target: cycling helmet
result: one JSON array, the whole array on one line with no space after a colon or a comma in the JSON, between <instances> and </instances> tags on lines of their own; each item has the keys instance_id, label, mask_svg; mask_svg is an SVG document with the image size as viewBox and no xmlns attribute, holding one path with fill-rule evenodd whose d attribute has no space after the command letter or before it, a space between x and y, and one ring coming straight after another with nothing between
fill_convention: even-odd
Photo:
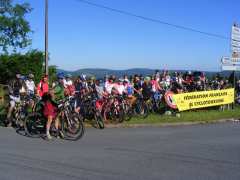
<instances>
[{"instance_id":1,"label":"cycling helmet","mask_svg":"<svg viewBox=\"0 0 240 180\"><path fill-rule=\"evenodd\" d=\"M22 80L26 80L26 76L22 75L21 75L20 79Z\"/></svg>"},{"instance_id":2,"label":"cycling helmet","mask_svg":"<svg viewBox=\"0 0 240 180\"><path fill-rule=\"evenodd\" d=\"M68 74L64 77L69 78L73 77L72 76L71 74Z\"/></svg>"},{"instance_id":3,"label":"cycling helmet","mask_svg":"<svg viewBox=\"0 0 240 180\"><path fill-rule=\"evenodd\" d=\"M64 73L62 72L60 73L58 73L57 76L58 79L64 79Z\"/></svg>"},{"instance_id":4,"label":"cycling helmet","mask_svg":"<svg viewBox=\"0 0 240 180\"><path fill-rule=\"evenodd\" d=\"M80 77L80 78L82 81L86 81L86 75L85 74L81 74Z\"/></svg>"},{"instance_id":5,"label":"cycling helmet","mask_svg":"<svg viewBox=\"0 0 240 180\"><path fill-rule=\"evenodd\" d=\"M91 76L93 77L89 77L91 78L89 79L93 81L96 80L95 76Z\"/></svg>"},{"instance_id":6,"label":"cycling helmet","mask_svg":"<svg viewBox=\"0 0 240 180\"><path fill-rule=\"evenodd\" d=\"M29 79L33 79L34 77L34 76L31 72L28 76Z\"/></svg>"},{"instance_id":7,"label":"cycling helmet","mask_svg":"<svg viewBox=\"0 0 240 180\"><path fill-rule=\"evenodd\" d=\"M143 79L146 81L150 81L152 79L148 76Z\"/></svg>"}]
</instances>

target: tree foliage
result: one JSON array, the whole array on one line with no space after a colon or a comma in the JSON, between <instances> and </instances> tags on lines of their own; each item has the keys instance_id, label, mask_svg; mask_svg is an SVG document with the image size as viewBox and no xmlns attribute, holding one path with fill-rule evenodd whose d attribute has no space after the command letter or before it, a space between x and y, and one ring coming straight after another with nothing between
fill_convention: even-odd
<instances>
[{"instance_id":1,"label":"tree foliage","mask_svg":"<svg viewBox=\"0 0 240 180\"><path fill-rule=\"evenodd\" d=\"M5 0L3 1L5 2L0 5L2 6L0 12L0 50L1 50L5 53L9 52L9 50L13 50L15 53L18 47L19 48L21 49L26 47L31 44L31 40L28 35L32 32L30 26L29 22L26 19L26 14L31 13L32 9L28 3L18 4L13 4L12 0Z\"/></svg>"},{"instance_id":2,"label":"tree foliage","mask_svg":"<svg viewBox=\"0 0 240 180\"><path fill-rule=\"evenodd\" d=\"M57 80L57 75L56 77L57 71L57 66L53 65L51 66L49 66L49 83L51 84Z\"/></svg>"},{"instance_id":3,"label":"tree foliage","mask_svg":"<svg viewBox=\"0 0 240 180\"><path fill-rule=\"evenodd\" d=\"M5 55L0 55L0 83L4 84L8 83L9 79L12 79L15 75L16 73L20 73L24 75L28 75L29 73L33 73L35 77L35 81L38 82L41 78L44 72L43 70L43 66L44 56L43 52L35 50L32 50L24 55L20 54L14 54L10 55L4 54Z\"/></svg>"}]
</instances>

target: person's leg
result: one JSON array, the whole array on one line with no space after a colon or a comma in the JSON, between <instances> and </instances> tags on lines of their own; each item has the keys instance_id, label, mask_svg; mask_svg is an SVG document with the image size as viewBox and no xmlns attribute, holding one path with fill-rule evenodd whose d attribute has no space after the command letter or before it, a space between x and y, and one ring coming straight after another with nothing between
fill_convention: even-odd
<instances>
[{"instance_id":1,"label":"person's leg","mask_svg":"<svg viewBox=\"0 0 240 180\"><path fill-rule=\"evenodd\" d=\"M48 118L46 126L46 135L48 139L51 139L52 138L50 134L50 129L53 119L53 117L52 116L48 116Z\"/></svg>"},{"instance_id":2,"label":"person's leg","mask_svg":"<svg viewBox=\"0 0 240 180\"><path fill-rule=\"evenodd\" d=\"M55 128L58 132L59 128L59 120L58 116L55 120Z\"/></svg>"},{"instance_id":3,"label":"person's leg","mask_svg":"<svg viewBox=\"0 0 240 180\"><path fill-rule=\"evenodd\" d=\"M57 132L56 136L62 138L64 138L64 135L62 131L61 130L61 126L59 116L57 116L55 120L55 124L56 134Z\"/></svg>"},{"instance_id":4,"label":"person's leg","mask_svg":"<svg viewBox=\"0 0 240 180\"><path fill-rule=\"evenodd\" d=\"M7 115L7 119L6 120L7 126L11 126L12 121L11 118L13 110L15 106L15 101L13 100L11 100L10 103Z\"/></svg>"},{"instance_id":5,"label":"person's leg","mask_svg":"<svg viewBox=\"0 0 240 180\"><path fill-rule=\"evenodd\" d=\"M80 113L80 107L76 107L78 108L75 108L75 112L78 113Z\"/></svg>"}]
</instances>

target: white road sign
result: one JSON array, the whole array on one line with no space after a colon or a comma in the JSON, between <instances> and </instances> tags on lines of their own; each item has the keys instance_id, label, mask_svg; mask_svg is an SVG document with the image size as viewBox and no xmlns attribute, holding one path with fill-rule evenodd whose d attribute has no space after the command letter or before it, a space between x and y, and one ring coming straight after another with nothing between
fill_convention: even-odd
<instances>
[{"instance_id":1,"label":"white road sign","mask_svg":"<svg viewBox=\"0 0 240 180\"><path fill-rule=\"evenodd\" d=\"M232 26L232 40L240 42L240 28L235 26Z\"/></svg>"},{"instance_id":2,"label":"white road sign","mask_svg":"<svg viewBox=\"0 0 240 180\"><path fill-rule=\"evenodd\" d=\"M222 70L225 71L240 71L240 66L234 65L224 65L223 63L222 68Z\"/></svg>"},{"instance_id":3,"label":"white road sign","mask_svg":"<svg viewBox=\"0 0 240 180\"><path fill-rule=\"evenodd\" d=\"M231 38L232 40L231 39L232 52L240 53L240 28L235 26L232 26L232 34Z\"/></svg>"}]
</instances>

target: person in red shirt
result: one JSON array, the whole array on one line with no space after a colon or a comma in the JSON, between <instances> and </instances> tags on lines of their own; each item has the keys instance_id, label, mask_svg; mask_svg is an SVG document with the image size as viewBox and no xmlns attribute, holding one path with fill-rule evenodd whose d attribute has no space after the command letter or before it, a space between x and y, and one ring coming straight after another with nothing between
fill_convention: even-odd
<instances>
[{"instance_id":1,"label":"person in red shirt","mask_svg":"<svg viewBox=\"0 0 240 180\"><path fill-rule=\"evenodd\" d=\"M48 76L46 75L44 76L43 76L42 80L40 82L37 87L37 95L40 97L44 97L42 96L46 93L48 93L49 89L48 80Z\"/></svg>"}]
</instances>

